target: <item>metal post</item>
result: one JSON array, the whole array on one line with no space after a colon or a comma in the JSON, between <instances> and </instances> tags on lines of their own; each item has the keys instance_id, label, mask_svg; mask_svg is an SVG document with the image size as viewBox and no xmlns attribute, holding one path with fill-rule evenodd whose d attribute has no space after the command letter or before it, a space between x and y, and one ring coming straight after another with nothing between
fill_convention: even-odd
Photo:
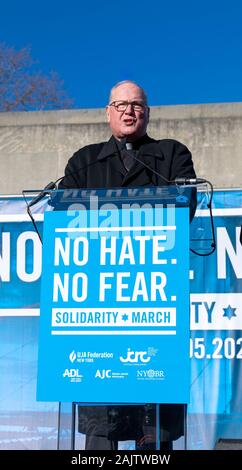
<instances>
[{"instance_id":1,"label":"metal post","mask_svg":"<svg viewBox=\"0 0 242 470\"><path fill-rule=\"evenodd\" d=\"M158 404L156 404L156 421L156 450L160 450L160 405Z\"/></svg>"},{"instance_id":2,"label":"metal post","mask_svg":"<svg viewBox=\"0 0 242 470\"><path fill-rule=\"evenodd\" d=\"M60 430L61 422L60 424L61 414L61 402L59 402L58 407L58 421L57 438L57 450L60 450Z\"/></svg>"},{"instance_id":3,"label":"metal post","mask_svg":"<svg viewBox=\"0 0 242 470\"><path fill-rule=\"evenodd\" d=\"M71 450L75 450L75 435L76 417L76 404L74 401L72 404L72 413L71 430Z\"/></svg>"},{"instance_id":4,"label":"metal post","mask_svg":"<svg viewBox=\"0 0 242 470\"><path fill-rule=\"evenodd\" d=\"M187 450L187 404L184 404L184 450Z\"/></svg>"}]
</instances>

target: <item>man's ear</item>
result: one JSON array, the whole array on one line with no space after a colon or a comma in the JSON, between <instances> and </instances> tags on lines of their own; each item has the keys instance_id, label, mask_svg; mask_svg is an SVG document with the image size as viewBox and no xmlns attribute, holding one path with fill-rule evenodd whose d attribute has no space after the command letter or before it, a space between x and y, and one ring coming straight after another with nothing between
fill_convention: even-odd
<instances>
[{"instance_id":1,"label":"man's ear","mask_svg":"<svg viewBox=\"0 0 242 470\"><path fill-rule=\"evenodd\" d=\"M105 109L106 111L106 117L108 124L110 121L110 110L108 104Z\"/></svg>"},{"instance_id":2,"label":"man's ear","mask_svg":"<svg viewBox=\"0 0 242 470\"><path fill-rule=\"evenodd\" d=\"M147 107L147 120L149 123L150 113L150 107Z\"/></svg>"}]
</instances>

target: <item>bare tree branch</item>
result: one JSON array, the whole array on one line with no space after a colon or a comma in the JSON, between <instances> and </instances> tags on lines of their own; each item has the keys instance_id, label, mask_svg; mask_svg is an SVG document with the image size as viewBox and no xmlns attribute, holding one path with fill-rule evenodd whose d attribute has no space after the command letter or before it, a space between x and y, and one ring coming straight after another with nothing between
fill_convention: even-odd
<instances>
[{"instance_id":1,"label":"bare tree branch","mask_svg":"<svg viewBox=\"0 0 242 470\"><path fill-rule=\"evenodd\" d=\"M47 76L35 70L34 63L29 48L23 48L19 50L7 46L3 43L0 43L0 111L23 111L57 109L70 108L73 102L67 95L64 89L64 83L59 78L57 74L52 72Z\"/></svg>"}]
</instances>

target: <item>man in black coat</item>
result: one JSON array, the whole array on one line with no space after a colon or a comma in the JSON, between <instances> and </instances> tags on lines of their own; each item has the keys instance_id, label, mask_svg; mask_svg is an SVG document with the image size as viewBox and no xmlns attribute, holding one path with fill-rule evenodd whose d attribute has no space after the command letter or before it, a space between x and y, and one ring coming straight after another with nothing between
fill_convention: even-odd
<instances>
[{"instance_id":1,"label":"man in black coat","mask_svg":"<svg viewBox=\"0 0 242 470\"><path fill-rule=\"evenodd\" d=\"M146 132L149 119L149 109L146 95L143 89L132 81L125 81L117 84L111 90L109 103L106 108L107 119L113 135L108 142L89 145L77 151L70 159L65 170L65 176L59 185L59 189L72 188L110 188L167 185L179 177L195 178L195 174L191 154L187 147L175 140L169 139L156 140L149 137ZM148 404L144 406L135 405L113 406L79 407L79 431L86 434L86 449L111 449L117 447L117 441L135 439L137 449L150 449L155 448L155 438L154 434L155 420L155 405ZM171 449L171 442L181 436L184 430L184 405L165 405L160 405L160 436L162 449ZM195 212L193 207L190 212Z\"/></svg>"}]
</instances>

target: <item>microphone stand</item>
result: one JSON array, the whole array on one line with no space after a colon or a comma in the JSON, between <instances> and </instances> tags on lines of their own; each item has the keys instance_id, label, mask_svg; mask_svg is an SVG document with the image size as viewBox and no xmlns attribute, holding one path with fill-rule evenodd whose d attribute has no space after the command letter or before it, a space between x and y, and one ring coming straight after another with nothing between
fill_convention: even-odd
<instances>
[{"instance_id":1,"label":"microphone stand","mask_svg":"<svg viewBox=\"0 0 242 470\"><path fill-rule=\"evenodd\" d=\"M26 205L26 210L31 220L41 243L42 245L43 243L38 228L33 216L30 208L39 202L48 194L51 190L56 189L56 182L49 182L42 191L28 203L28 202L26 198L25 193L23 190L22 192Z\"/></svg>"},{"instance_id":2,"label":"microphone stand","mask_svg":"<svg viewBox=\"0 0 242 470\"><path fill-rule=\"evenodd\" d=\"M148 165L142 160L128 151L126 147L127 139L122 139L122 146L129 155L135 160L141 164L150 171L151 171L155 174L167 184L175 184L179 186L193 185L198 184L207 183L210 188L210 197L207 206L209 210L211 225L212 236L211 249L208 253L200 253L190 247L190 251L199 256L208 256L214 253L216 249L216 242L214 224L212 210L212 206L213 194L214 192L212 183L206 179L200 178L177 177L175 180L169 180ZM242 237L242 227L241 229L241 239Z\"/></svg>"},{"instance_id":3,"label":"microphone stand","mask_svg":"<svg viewBox=\"0 0 242 470\"><path fill-rule=\"evenodd\" d=\"M138 162L147 169L152 172L168 185L171 184L175 184L178 186L194 185L203 183L207 183L210 188L210 197L207 206L209 210L211 225L212 237L211 250L207 253L200 253L191 248L190 247L190 251L199 256L208 256L212 254L216 249L216 245L214 225L213 218L212 210L213 190L213 186L211 182L205 179L199 178L178 177L173 180L169 180L160 173L153 168L148 165L142 160L129 151L126 147L127 139L125 138L120 141L120 146L117 145L117 149L120 153L120 150L124 149L131 158ZM59 178L54 182L48 183L42 191L34 198L28 203L26 199L23 191L22 193L26 203L27 208L27 212L33 224L36 231L42 244L42 240L35 221L31 212L30 208L38 202L51 191L57 189L57 183L65 178L73 175L78 171L80 171L88 166L93 166L96 162L93 162L88 165L83 166L72 172Z\"/></svg>"}]
</instances>

